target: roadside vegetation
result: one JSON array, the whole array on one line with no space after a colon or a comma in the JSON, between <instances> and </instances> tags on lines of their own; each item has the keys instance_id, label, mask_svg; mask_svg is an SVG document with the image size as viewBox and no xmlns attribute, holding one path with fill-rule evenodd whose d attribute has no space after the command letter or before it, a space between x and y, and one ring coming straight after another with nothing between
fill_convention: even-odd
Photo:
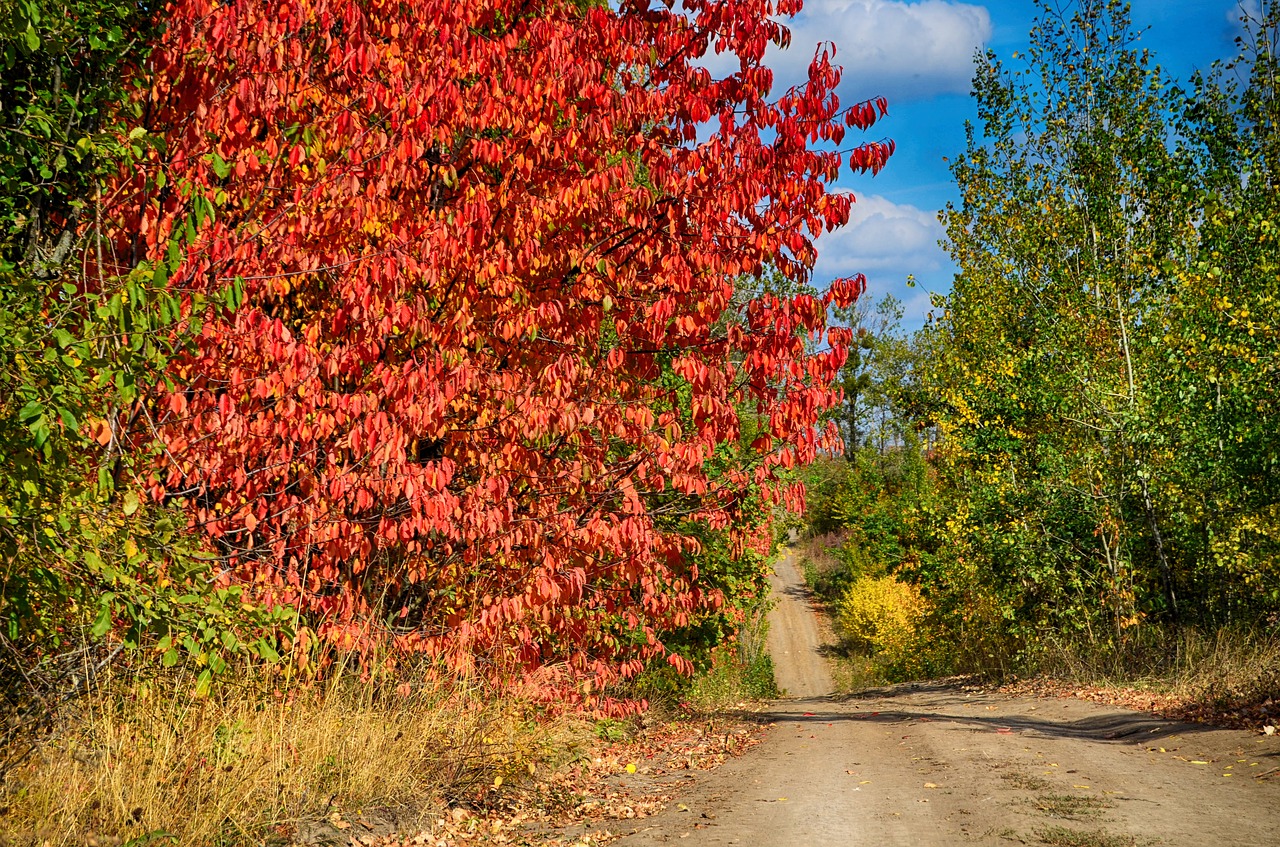
<instances>
[{"instance_id":1,"label":"roadside vegetation","mask_svg":"<svg viewBox=\"0 0 1280 847\"><path fill-rule=\"evenodd\" d=\"M1048 674L1077 689L1103 685L1161 692L1190 714L1215 714L1257 725L1274 723L1280 694L1280 396L1280 325L1276 318L1280 209L1280 89L1277 85L1280 3L1263 3L1241 21L1240 58L1187 81L1171 80L1160 70L1121 3L1089 1L1060 14L1046 4L1025 55L979 57L974 87L979 119L952 168L962 199L944 212L948 247L960 270L950 294L934 296L932 318L910 338L899 330L893 302L851 317L863 351L846 365L845 382L859 388L838 416L852 450L804 470L809 499L806 570L856 654L884 679L964 672L1002 678Z\"/></svg>"},{"instance_id":2,"label":"roadside vegetation","mask_svg":"<svg viewBox=\"0 0 1280 847\"><path fill-rule=\"evenodd\" d=\"M636 802L657 810L662 802L619 792L605 781L654 756L687 757L694 767L709 766L755 742L733 715L776 693L766 655L748 665L729 650L717 652L706 669L690 679L664 670L637 680L631 694L650 698L645 716L615 718L558 710L480 685L468 686L419 669L364 679L357 669L336 670L312 684L284 681L275 673L244 671L200 694L192 668L141 675L134 669L107 668L80 697L65 707L50 734L21 740L29 749L9 748L2 808L7 844L277 844L343 842L353 834L393 845L427 832L446 844L479 828L519 843L570 843L556 829L591 819L617 832ZM523 823L541 824L529 832L517 839ZM710 738L708 724L723 727Z\"/></svg>"},{"instance_id":3,"label":"roadside vegetation","mask_svg":"<svg viewBox=\"0 0 1280 847\"><path fill-rule=\"evenodd\" d=\"M838 443L820 423L848 337L828 330L828 311L857 297L858 278L813 289L811 233L845 223L852 199L831 185L841 170L879 170L893 145L847 140L843 163L815 143L869 128L886 112L884 101L837 105L838 72L821 58L809 84L778 101L757 69L765 43L786 33L755 4L694 16L587 0L454 2L15 0L0 5L0 845L280 844L432 833L433 845L488 827L496 838L532 815L539 827L636 809L595 793L658 736L693 767L741 747L737 731L707 734L707 714L776 692L763 642L762 597L776 514L801 502L788 470ZM722 29L747 70L727 88L712 84L694 62ZM697 140L724 107L742 119L715 134L736 156Z\"/></svg>"}]
</instances>

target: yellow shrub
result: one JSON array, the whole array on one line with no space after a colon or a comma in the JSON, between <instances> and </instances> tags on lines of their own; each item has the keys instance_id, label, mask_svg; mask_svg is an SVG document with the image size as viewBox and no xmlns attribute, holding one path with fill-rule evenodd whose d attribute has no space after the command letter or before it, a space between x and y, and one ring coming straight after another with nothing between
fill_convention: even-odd
<instances>
[{"instance_id":1,"label":"yellow shrub","mask_svg":"<svg viewBox=\"0 0 1280 847\"><path fill-rule=\"evenodd\" d=\"M862 577L850 586L839 604L839 622L847 637L855 644L875 651L890 661L900 660L916 641L917 631L928 611L928 605L916 586L899 581L891 576L881 577Z\"/></svg>"}]
</instances>

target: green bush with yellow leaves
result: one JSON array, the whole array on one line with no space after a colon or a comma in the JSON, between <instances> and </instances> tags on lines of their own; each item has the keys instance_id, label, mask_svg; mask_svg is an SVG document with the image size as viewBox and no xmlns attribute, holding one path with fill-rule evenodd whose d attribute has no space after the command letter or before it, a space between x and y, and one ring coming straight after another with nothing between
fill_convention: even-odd
<instances>
[{"instance_id":1,"label":"green bush with yellow leaves","mask_svg":"<svg viewBox=\"0 0 1280 847\"><path fill-rule=\"evenodd\" d=\"M865 576L856 580L845 593L838 606L838 620L846 638L852 646L866 650L873 656L891 678L906 678L918 675L918 669L913 666L919 661L921 638L930 606L915 585L901 581L893 576Z\"/></svg>"}]
</instances>

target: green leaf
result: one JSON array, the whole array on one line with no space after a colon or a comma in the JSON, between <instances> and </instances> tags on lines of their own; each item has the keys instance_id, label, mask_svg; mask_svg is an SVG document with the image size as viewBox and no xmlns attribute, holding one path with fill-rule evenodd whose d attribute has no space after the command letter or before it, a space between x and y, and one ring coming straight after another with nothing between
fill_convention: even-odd
<instances>
[{"instance_id":1,"label":"green leaf","mask_svg":"<svg viewBox=\"0 0 1280 847\"><path fill-rule=\"evenodd\" d=\"M28 427L34 438L35 443L38 448L44 447L49 438L50 432L46 418L42 415L35 420Z\"/></svg>"},{"instance_id":2,"label":"green leaf","mask_svg":"<svg viewBox=\"0 0 1280 847\"><path fill-rule=\"evenodd\" d=\"M34 52L39 49L41 43L38 35L32 25L29 24L24 34L25 36L26 44L30 51Z\"/></svg>"},{"instance_id":3,"label":"green leaf","mask_svg":"<svg viewBox=\"0 0 1280 847\"><path fill-rule=\"evenodd\" d=\"M140 498L136 491L128 491L123 498L123 511L126 516L130 516L137 512L140 506Z\"/></svg>"},{"instance_id":4,"label":"green leaf","mask_svg":"<svg viewBox=\"0 0 1280 847\"><path fill-rule=\"evenodd\" d=\"M67 428L73 433L78 432L78 422L71 410L59 407L58 411L59 417Z\"/></svg>"},{"instance_id":5,"label":"green leaf","mask_svg":"<svg viewBox=\"0 0 1280 847\"><path fill-rule=\"evenodd\" d=\"M104 600L100 607L99 612L91 629L91 635L95 638L101 638L109 631L112 625L112 620L110 607L108 602Z\"/></svg>"},{"instance_id":6,"label":"green leaf","mask_svg":"<svg viewBox=\"0 0 1280 847\"><path fill-rule=\"evenodd\" d=\"M216 175L220 179L226 178L230 172L230 168L223 158L219 154L216 150L211 153L211 164ZM197 200L197 209L201 208Z\"/></svg>"},{"instance_id":7,"label":"green leaf","mask_svg":"<svg viewBox=\"0 0 1280 847\"><path fill-rule=\"evenodd\" d=\"M274 663L280 661L281 657L275 649L265 638L260 638L257 643L257 652L260 657L267 661Z\"/></svg>"}]
</instances>

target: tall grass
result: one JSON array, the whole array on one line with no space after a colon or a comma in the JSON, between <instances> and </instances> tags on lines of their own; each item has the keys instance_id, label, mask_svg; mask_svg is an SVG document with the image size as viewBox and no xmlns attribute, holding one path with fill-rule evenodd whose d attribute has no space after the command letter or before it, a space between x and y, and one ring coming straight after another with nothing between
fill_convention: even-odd
<instances>
[{"instance_id":1,"label":"tall grass","mask_svg":"<svg viewBox=\"0 0 1280 847\"><path fill-rule=\"evenodd\" d=\"M730 649L719 649L713 652L711 666L690 681L688 701L695 711L707 713L738 709L745 702L771 699L779 696L772 659L766 647L768 629L767 612L770 604L762 601L753 608Z\"/></svg>"},{"instance_id":2,"label":"tall grass","mask_svg":"<svg viewBox=\"0 0 1280 847\"><path fill-rule=\"evenodd\" d=\"M1051 672L1055 677L1081 685L1122 685L1174 696L1180 701L1221 707L1263 702L1269 699L1280 700L1280 634L1275 631L1243 631L1226 627L1210 633L1187 627L1171 633L1151 628L1132 633L1119 645L1060 642L1049 640L1032 667Z\"/></svg>"},{"instance_id":3,"label":"tall grass","mask_svg":"<svg viewBox=\"0 0 1280 847\"><path fill-rule=\"evenodd\" d=\"M691 712L704 715L735 710L754 702L779 697L772 660L766 645L768 628L767 613L771 601L761 600L746 611L746 617L733 640L711 650L707 665L689 678L668 667L656 666L624 684L616 693L622 697L647 702L651 714L659 721Z\"/></svg>"},{"instance_id":4,"label":"tall grass","mask_svg":"<svg viewBox=\"0 0 1280 847\"><path fill-rule=\"evenodd\" d=\"M484 697L484 692L429 683L363 682L342 674L323 684L278 691L267 677L224 686L205 698L192 695L191 680L179 674L143 683L106 676L63 722L62 729L41 741L34 754L4 776L0 791L0 844L45 845L123 844L149 834L166 833L170 842L190 847L289 842L300 829L335 812L390 817L406 825L493 782L495 777L529 772L566 754L588 730L568 721L531 721L529 708L509 699Z\"/></svg>"},{"instance_id":5,"label":"tall grass","mask_svg":"<svg viewBox=\"0 0 1280 847\"><path fill-rule=\"evenodd\" d=\"M1081 688L1134 689L1160 695L1163 702L1176 704L1188 715L1241 711L1280 717L1280 631L1274 626L1249 630L1226 627L1211 632L1188 626L1170 629L1149 625L1131 627L1118 638L1098 639L1087 634L1046 631L1014 637L1003 627L999 608L976 594L963 615L933 616L922 623L922 639L912 654L918 661L900 667L893 664L891 655L852 642L838 620L833 621L840 642L833 649L838 687L847 691L930 674L967 674L993 681L1040 675ZM795 548L808 583L832 613L853 583L853 569L843 552L850 539L847 533L836 532L804 539Z\"/></svg>"}]
</instances>

